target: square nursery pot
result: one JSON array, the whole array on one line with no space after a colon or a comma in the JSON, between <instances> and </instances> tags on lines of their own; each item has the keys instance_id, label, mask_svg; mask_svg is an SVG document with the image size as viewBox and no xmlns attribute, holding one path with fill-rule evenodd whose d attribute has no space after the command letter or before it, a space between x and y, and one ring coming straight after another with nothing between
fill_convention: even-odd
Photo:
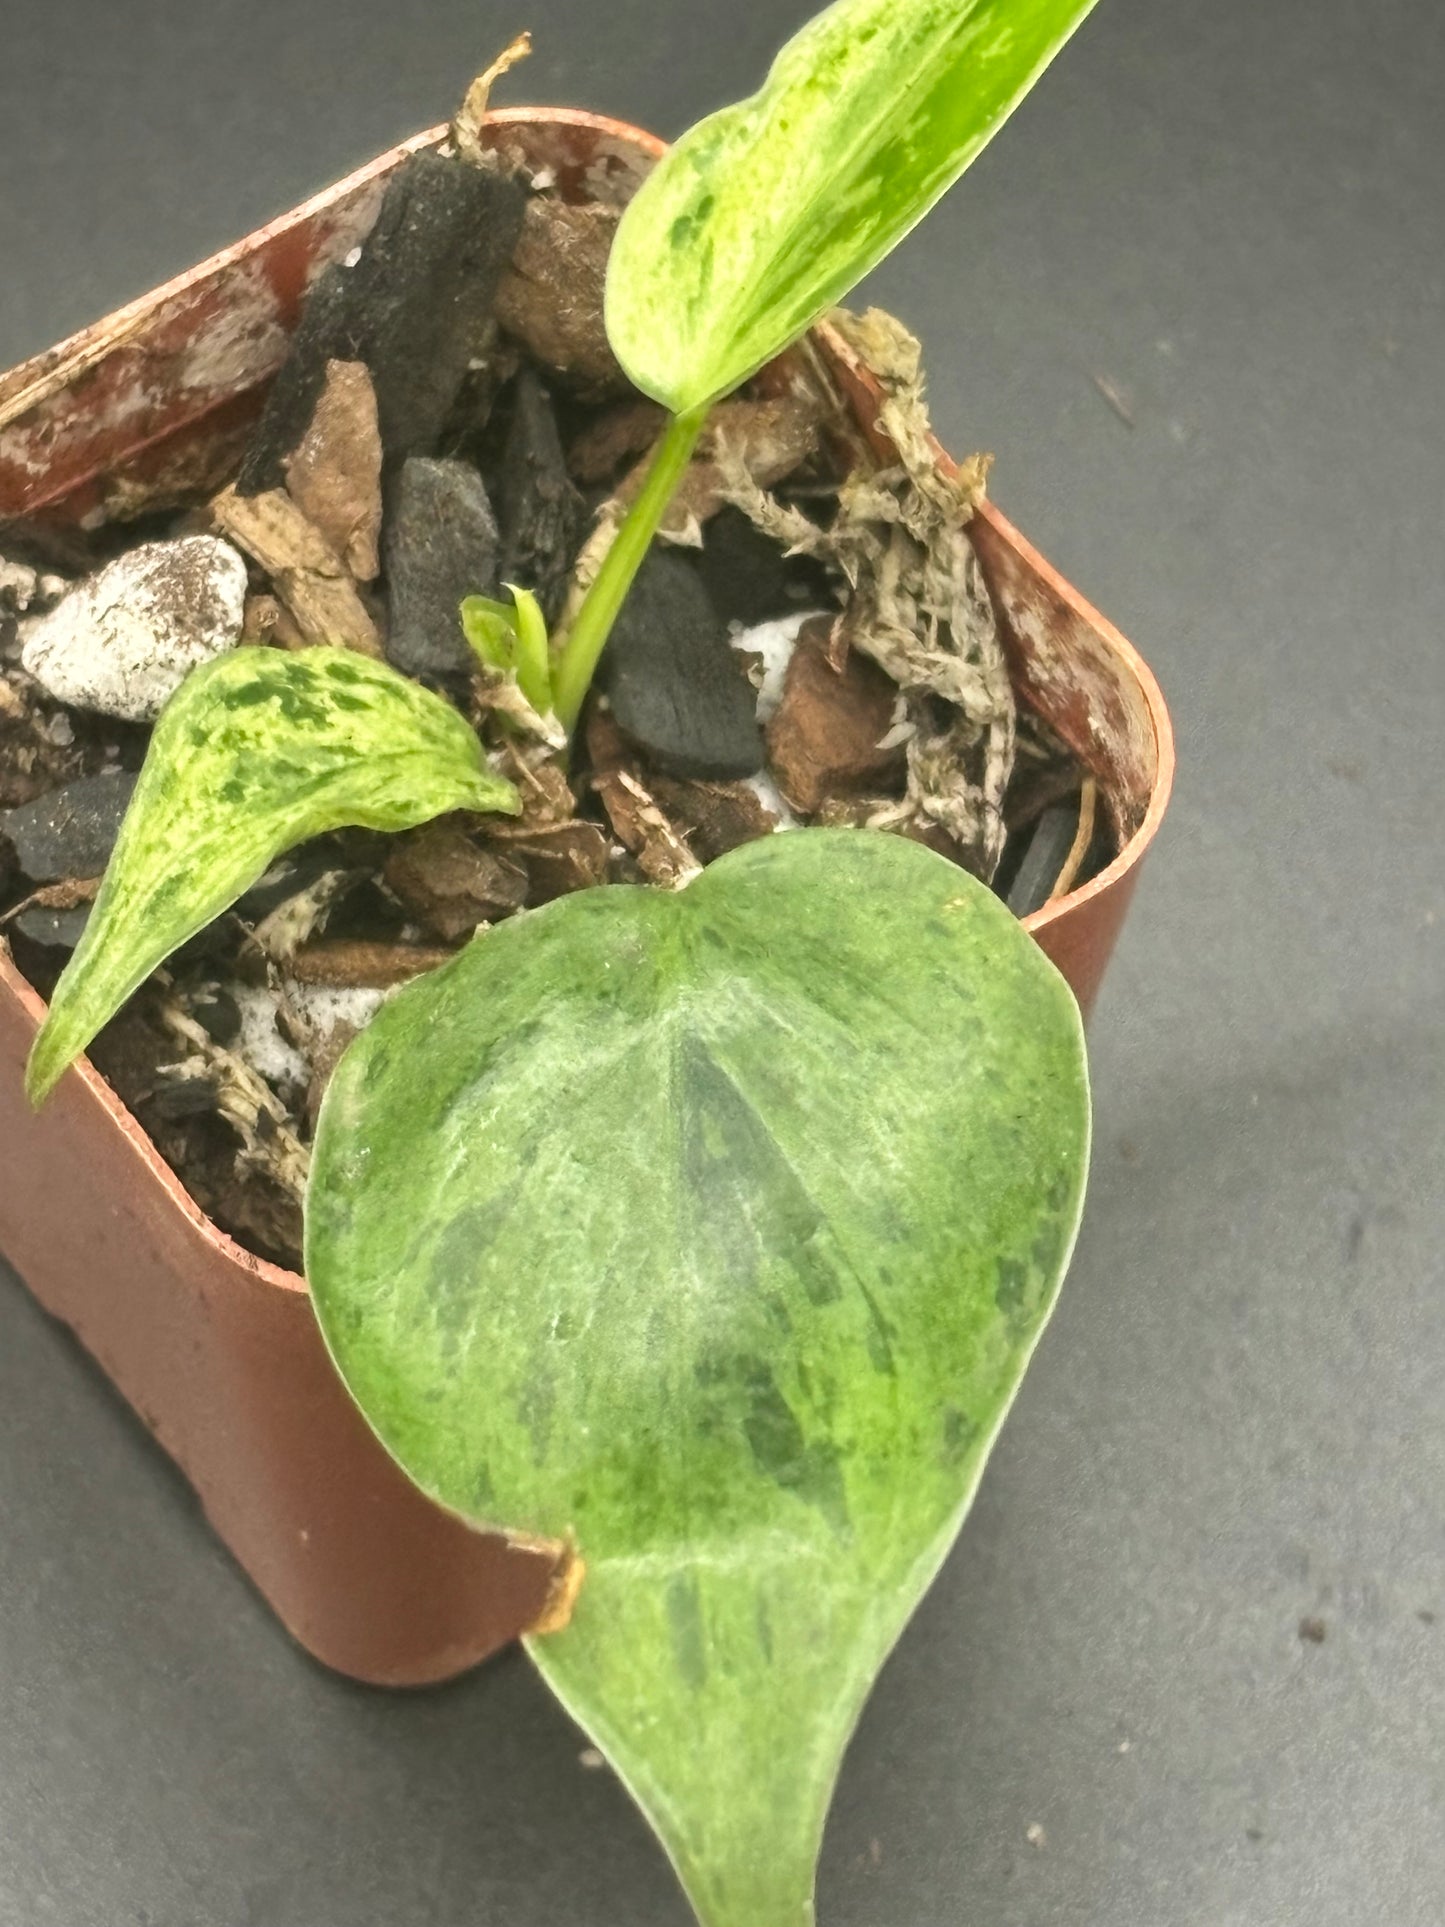
<instances>
[{"instance_id":1,"label":"square nursery pot","mask_svg":"<svg viewBox=\"0 0 1445 1927\"><path fill-rule=\"evenodd\" d=\"M457 1675L526 1628L543 1607L551 1574L546 1562L473 1530L422 1497L395 1468L351 1404L326 1355L300 1278L251 1256L202 1215L101 1076L83 1061L36 1116L23 1098L22 1066L44 1008L0 944L0 1246L44 1308L71 1327L192 1482L214 1527L300 1644L332 1668L365 1681L408 1686ZM386 179L411 151L442 139L437 130L399 148L213 260L0 379L0 515L67 524L124 514L134 502L217 487L233 469L312 276L355 246L375 216ZM1006 637L1016 689L1093 772L1112 815L1120 853L1097 877L1028 919L1026 924L1089 1008L1168 797L1174 760L1169 719L1153 677L1129 644L1069 587L990 504L982 506L971 531ZM535 171L550 169L567 199L625 200L661 148L649 135L585 113L531 109L493 114L489 139ZM816 342L863 430L886 460L892 453L876 425L878 386L840 340L822 327Z\"/></svg>"}]
</instances>

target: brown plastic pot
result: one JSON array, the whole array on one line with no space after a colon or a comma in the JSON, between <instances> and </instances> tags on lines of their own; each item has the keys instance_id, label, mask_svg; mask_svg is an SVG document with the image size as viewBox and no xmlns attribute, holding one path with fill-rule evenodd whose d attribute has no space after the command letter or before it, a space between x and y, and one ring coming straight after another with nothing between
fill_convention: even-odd
<instances>
[{"instance_id":1,"label":"brown plastic pot","mask_svg":"<svg viewBox=\"0 0 1445 1927\"><path fill-rule=\"evenodd\" d=\"M104 1080L83 1060L37 1116L23 1098L22 1068L44 1006L0 948L0 1246L42 1305L72 1328L192 1482L214 1527L298 1641L324 1663L362 1680L399 1686L436 1681L461 1672L528 1627L543 1607L551 1571L545 1561L475 1531L423 1498L395 1467L354 1409L325 1353L301 1278L252 1257L202 1215ZM184 494L224 479L277 365L311 276L354 246L374 216L386 178L412 150L440 139L436 130L400 147L239 245L0 380L0 515L66 524L121 512L143 492ZM1029 919L1028 928L1090 1006L1169 794L1174 759L1169 719L1154 679L1131 647L1032 550L992 506L983 507L973 534L1004 627L1017 689L1093 769L1114 813L1121 854L1101 875ZM568 199L625 199L661 148L651 137L609 120L570 111L530 109L494 114L489 138L533 169L550 168ZM817 343L870 440L889 456L876 424L878 387L835 335L819 329Z\"/></svg>"}]
</instances>

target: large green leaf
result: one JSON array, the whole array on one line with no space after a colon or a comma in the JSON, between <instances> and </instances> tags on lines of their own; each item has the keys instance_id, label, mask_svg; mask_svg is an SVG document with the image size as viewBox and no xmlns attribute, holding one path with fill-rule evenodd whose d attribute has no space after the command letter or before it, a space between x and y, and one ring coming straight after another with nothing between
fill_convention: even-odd
<instances>
[{"instance_id":1,"label":"large green leaf","mask_svg":"<svg viewBox=\"0 0 1445 1927\"><path fill-rule=\"evenodd\" d=\"M680 414L733 389L844 296L914 226L983 148L1094 4L1094 0L838 0L784 47L760 93L695 125L665 156L624 215L609 266L605 317L615 351L635 384Z\"/></svg>"},{"instance_id":2,"label":"large green leaf","mask_svg":"<svg viewBox=\"0 0 1445 1927\"><path fill-rule=\"evenodd\" d=\"M519 802L511 785L489 772L476 733L449 704L388 667L341 648L317 647L293 653L250 647L234 650L192 673L164 708L85 934L57 987L28 1063L27 1088L37 1104L123 1002L164 958L242 895L280 852L309 837L345 826L401 831L455 808L515 812Z\"/></svg>"},{"instance_id":3,"label":"large green leaf","mask_svg":"<svg viewBox=\"0 0 1445 1927\"><path fill-rule=\"evenodd\" d=\"M1075 1233L1087 1158L1088 1100L1079 1015L1065 983L999 902L960 870L914 843L861 831L803 831L740 848L678 895L622 887L575 895L496 929L387 1006L344 1058L321 1114L308 1206L307 1272L328 1343L355 1397L384 1442L425 1490L474 1521L576 1545L586 1573L570 1625L531 1642L535 1660L564 1702L607 1752L660 1833L707 1927L801 1927L810 1920L813 1867L836 1768L871 1681L955 1535L1057 1288Z\"/></svg>"}]
</instances>

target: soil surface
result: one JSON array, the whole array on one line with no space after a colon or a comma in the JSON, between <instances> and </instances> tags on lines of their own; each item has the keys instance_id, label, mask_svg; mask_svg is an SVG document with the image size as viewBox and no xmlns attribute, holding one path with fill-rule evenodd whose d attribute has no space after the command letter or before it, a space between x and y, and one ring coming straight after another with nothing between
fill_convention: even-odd
<instances>
[{"instance_id":1,"label":"soil surface","mask_svg":"<svg viewBox=\"0 0 1445 1927\"><path fill-rule=\"evenodd\" d=\"M882 471L806 348L718 410L606 653L568 771L553 727L471 653L456 614L463 597L533 589L553 630L565 627L645 472L663 417L625 382L602 331L601 286L617 210L566 206L549 186L453 155L418 154L393 179L371 241L320 279L233 482L217 497L88 532L0 525L0 934L31 983L48 995L84 927L150 735L91 662L73 660L86 600L167 567L170 546L206 538L222 569L245 563L244 611L221 635L213 583L197 586L194 647L341 643L387 660L455 701L524 798L519 819L452 816L397 837L343 832L286 854L239 903L156 972L90 1051L204 1211L260 1256L299 1268L302 1188L317 1104L340 1054L388 993L491 925L573 890L623 882L676 889L738 843L817 822L914 836L992 884L1020 917L1091 876L1116 853L1111 807L1072 755L1012 699L997 622L966 534L983 466L946 483L929 452L916 344L885 315L841 319L882 379L899 466ZM166 612L163 679L188 667L185 579Z\"/></svg>"}]
</instances>

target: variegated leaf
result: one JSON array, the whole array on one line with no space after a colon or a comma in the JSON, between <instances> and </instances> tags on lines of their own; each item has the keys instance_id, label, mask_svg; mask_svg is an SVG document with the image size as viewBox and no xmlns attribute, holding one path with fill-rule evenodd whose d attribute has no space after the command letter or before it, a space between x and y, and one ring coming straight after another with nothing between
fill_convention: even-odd
<instances>
[{"instance_id":1,"label":"variegated leaf","mask_svg":"<svg viewBox=\"0 0 1445 1927\"><path fill-rule=\"evenodd\" d=\"M401 831L453 809L514 812L519 804L512 786L489 771L478 738L456 709L395 670L345 649L318 647L292 653L249 647L232 651L191 674L165 708L156 729L109 868L81 942L57 986L31 1055L26 1082L32 1101L40 1103L66 1068L156 965L243 894L279 853L312 836L346 826Z\"/></svg>"},{"instance_id":2,"label":"variegated leaf","mask_svg":"<svg viewBox=\"0 0 1445 1927\"><path fill-rule=\"evenodd\" d=\"M1057 1290L1079 1215L1090 1127L1080 1017L1065 982L985 887L920 845L868 831L803 830L735 850L680 894L622 887L576 894L493 930L389 1004L345 1056L322 1109L308 1200L307 1273L326 1337L352 1393L382 1439L422 1488L470 1519L555 1543L572 1537L585 1572L569 1626L530 1641L536 1664L618 1769L663 1839L706 1927L806 1927L822 1824L844 1747L875 1674L954 1538Z\"/></svg>"},{"instance_id":3,"label":"variegated leaf","mask_svg":"<svg viewBox=\"0 0 1445 1927\"><path fill-rule=\"evenodd\" d=\"M1094 0L838 0L784 47L760 93L699 123L666 154L624 215L609 266L605 315L614 350L637 387L682 414L733 389L834 305L913 227L983 148L1094 4Z\"/></svg>"}]
</instances>

